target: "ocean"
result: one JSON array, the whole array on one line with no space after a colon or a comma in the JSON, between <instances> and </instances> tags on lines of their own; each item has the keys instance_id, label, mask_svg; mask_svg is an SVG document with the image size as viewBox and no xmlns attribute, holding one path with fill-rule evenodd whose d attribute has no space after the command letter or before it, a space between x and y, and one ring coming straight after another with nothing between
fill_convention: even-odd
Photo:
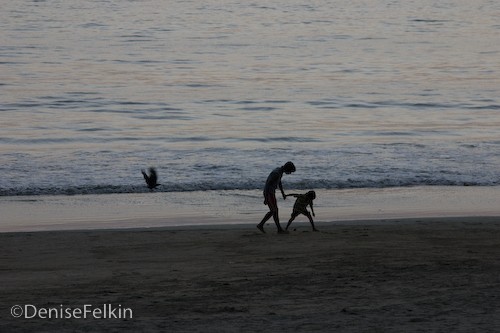
<instances>
[{"instance_id":1,"label":"ocean","mask_svg":"<svg viewBox=\"0 0 500 333\"><path fill-rule=\"evenodd\" d=\"M286 188L299 190L376 189L422 186L500 186L500 2L488 0L468 1L395 0L379 1L284 0L270 1L211 0L171 1L147 0L59 0L17 1L1 0L0 21L0 197L53 195L149 193L140 171L155 166L161 185L155 192L190 193L208 191L246 191L259 194L271 169L293 160L298 172L286 177Z\"/></svg>"}]
</instances>

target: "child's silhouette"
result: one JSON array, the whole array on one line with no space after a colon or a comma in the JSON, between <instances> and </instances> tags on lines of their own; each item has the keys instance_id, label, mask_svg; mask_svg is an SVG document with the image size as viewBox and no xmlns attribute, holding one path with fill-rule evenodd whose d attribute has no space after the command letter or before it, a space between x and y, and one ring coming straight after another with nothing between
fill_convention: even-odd
<instances>
[{"instance_id":1,"label":"child's silhouette","mask_svg":"<svg viewBox=\"0 0 500 333\"><path fill-rule=\"evenodd\" d=\"M290 194L286 196L292 196L297 198L294 205L292 214L290 219L285 229L288 230L288 228L292 222L298 215L302 214L306 216L309 220L312 226L313 231L319 231L315 227L313 220L310 213L307 209L307 205L311 207L312 215L315 216L313 205L313 201L316 197L315 191L310 191L304 194Z\"/></svg>"}]
</instances>

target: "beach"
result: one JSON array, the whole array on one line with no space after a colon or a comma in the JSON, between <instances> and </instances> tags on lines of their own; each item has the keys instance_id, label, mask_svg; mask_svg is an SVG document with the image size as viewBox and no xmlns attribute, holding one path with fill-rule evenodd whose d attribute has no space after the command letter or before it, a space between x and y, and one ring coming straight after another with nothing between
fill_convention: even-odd
<instances>
[{"instance_id":1,"label":"beach","mask_svg":"<svg viewBox=\"0 0 500 333\"><path fill-rule=\"evenodd\" d=\"M3 1L0 13L1 128L0 143L0 332L499 332L500 323L500 82L499 3L489 0L463 1L271 1L63 1ZM288 234L278 235L271 220L262 234L256 227L268 210L262 194L269 173L289 161L293 162L297 170L281 179L286 195L316 191L314 223L321 232L313 232L304 215L294 221ZM277 193L281 225L285 226L293 210L294 200ZM157 170L157 187L147 186L141 170Z\"/></svg>"},{"instance_id":2,"label":"beach","mask_svg":"<svg viewBox=\"0 0 500 333\"><path fill-rule=\"evenodd\" d=\"M309 224L294 222L288 235L277 235L273 222L266 225L266 234L259 233L254 224L166 227L154 228L0 233L1 272L0 279L2 289L0 331L7 332L287 332L496 332L500 324L500 217L482 217L410 218L328 222L316 223L321 232L312 232Z\"/></svg>"},{"instance_id":3,"label":"beach","mask_svg":"<svg viewBox=\"0 0 500 333\"><path fill-rule=\"evenodd\" d=\"M269 209L263 204L262 189L254 190L193 191L189 192L165 192L73 195L0 196L0 232L41 231L95 229L116 229L200 226L246 224L258 223ZM330 222L425 217L500 216L500 186L420 186L412 187L371 188L326 190L316 188L317 198L313 201L316 214L315 221L321 222ZM291 214L295 200L291 198L284 200L278 197L281 222L286 222ZM303 190L286 187L286 193L304 193ZM295 221L308 221L302 216Z\"/></svg>"}]
</instances>

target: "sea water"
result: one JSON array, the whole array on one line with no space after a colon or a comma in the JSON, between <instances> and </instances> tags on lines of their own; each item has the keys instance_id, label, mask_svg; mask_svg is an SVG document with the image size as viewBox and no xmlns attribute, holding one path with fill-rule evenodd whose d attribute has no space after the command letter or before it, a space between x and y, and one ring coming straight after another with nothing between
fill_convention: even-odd
<instances>
[{"instance_id":1,"label":"sea water","mask_svg":"<svg viewBox=\"0 0 500 333\"><path fill-rule=\"evenodd\" d=\"M269 171L291 159L298 171L285 179L287 188L327 190L359 188L382 188L437 185L452 186L495 186L500 182L500 2L488 0L468 1L394 0L388 1L293 0L261 1L220 0L188 1L139 0L107 1L75 0L1 1L0 19L0 196L148 193L140 170L155 166L159 175L158 192L261 190Z\"/></svg>"}]
</instances>

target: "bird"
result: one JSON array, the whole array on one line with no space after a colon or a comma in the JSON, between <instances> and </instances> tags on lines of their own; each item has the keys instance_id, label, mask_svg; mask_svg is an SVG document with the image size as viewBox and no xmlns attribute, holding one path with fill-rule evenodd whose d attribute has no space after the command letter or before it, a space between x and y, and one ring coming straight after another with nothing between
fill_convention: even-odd
<instances>
[{"instance_id":1,"label":"bird","mask_svg":"<svg viewBox=\"0 0 500 333\"><path fill-rule=\"evenodd\" d=\"M143 170L141 170L141 172L146 182L148 188L151 190L155 189L158 186L162 184L157 183L157 175L156 170L152 167L150 168L149 169L149 175Z\"/></svg>"}]
</instances>

